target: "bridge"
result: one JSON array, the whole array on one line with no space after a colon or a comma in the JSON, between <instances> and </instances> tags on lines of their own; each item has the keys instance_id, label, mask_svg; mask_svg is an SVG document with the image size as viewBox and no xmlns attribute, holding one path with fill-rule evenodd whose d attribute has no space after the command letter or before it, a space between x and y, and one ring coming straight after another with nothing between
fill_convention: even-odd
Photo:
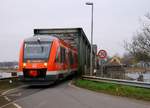
<instances>
[{"instance_id":1,"label":"bridge","mask_svg":"<svg viewBox=\"0 0 150 108\"><path fill-rule=\"evenodd\" d=\"M41 29L37 28L39 29L34 29L34 36L41 35L46 35L44 34L51 35L55 36L63 40L68 43L70 43L73 47L77 48L78 52L78 70L79 74L83 74L84 73L89 74L90 72L90 59L91 45L85 33L82 28L59 28L45 29ZM97 51L96 53L94 49L93 51L93 57L96 57Z\"/></svg>"},{"instance_id":2,"label":"bridge","mask_svg":"<svg viewBox=\"0 0 150 108\"><path fill-rule=\"evenodd\" d=\"M68 79L63 81L56 84L53 84L47 87L35 87L24 85L24 84L18 87L5 91L0 91L1 95L0 96L0 101L3 100L0 104L0 108L12 108L10 107L17 108L50 108L48 107L55 108L107 108L149 108L150 104L149 102L148 102L137 100L121 97L113 96L102 93L98 93L80 88L73 85L72 80ZM78 74L83 75L89 75L87 76L83 76L84 80L85 79L96 81L101 81L112 82L116 83L129 85L134 86L143 87L149 88L149 84L141 83L136 82L136 86L132 80L132 82L121 80L115 80L106 78L102 78L94 76L89 76L90 68L90 59L91 45L86 36L82 28L68 28L46 29L41 29L37 28L39 29L34 29L34 36L48 34L48 35L52 35L64 40L66 42L77 48L78 52L78 63L79 61L78 70ZM96 55L97 51L96 46L91 46L94 48L93 53L93 60L96 60Z\"/></svg>"}]
</instances>

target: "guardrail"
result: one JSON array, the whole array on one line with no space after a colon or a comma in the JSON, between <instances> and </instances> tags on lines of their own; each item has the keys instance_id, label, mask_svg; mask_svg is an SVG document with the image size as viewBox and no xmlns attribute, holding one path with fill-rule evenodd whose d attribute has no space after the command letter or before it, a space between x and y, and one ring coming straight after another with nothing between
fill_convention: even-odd
<instances>
[{"instance_id":1,"label":"guardrail","mask_svg":"<svg viewBox=\"0 0 150 108\"><path fill-rule=\"evenodd\" d=\"M150 89L150 83L148 82L133 81L125 80L118 79L106 78L102 77L90 76L85 76L85 75L81 77L84 79L100 82L105 82L119 84L131 86L139 87L143 88L147 88Z\"/></svg>"}]
</instances>

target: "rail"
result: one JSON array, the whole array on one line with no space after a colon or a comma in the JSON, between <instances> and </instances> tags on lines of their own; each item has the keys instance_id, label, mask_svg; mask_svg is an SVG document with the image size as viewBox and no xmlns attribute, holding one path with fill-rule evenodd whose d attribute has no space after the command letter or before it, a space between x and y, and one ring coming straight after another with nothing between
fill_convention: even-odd
<instances>
[{"instance_id":1,"label":"rail","mask_svg":"<svg viewBox=\"0 0 150 108\"><path fill-rule=\"evenodd\" d=\"M133 81L118 79L107 78L92 76L84 76L86 75L82 76L83 79L92 80L92 81L101 82L105 82L118 84L132 86L137 87L146 88L150 89L150 83L148 82Z\"/></svg>"}]
</instances>

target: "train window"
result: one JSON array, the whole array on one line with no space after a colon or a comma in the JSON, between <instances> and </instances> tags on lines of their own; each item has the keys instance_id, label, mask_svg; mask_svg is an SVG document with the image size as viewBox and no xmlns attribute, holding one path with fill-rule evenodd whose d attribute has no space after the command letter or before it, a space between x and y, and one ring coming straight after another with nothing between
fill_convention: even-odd
<instances>
[{"instance_id":1,"label":"train window","mask_svg":"<svg viewBox=\"0 0 150 108\"><path fill-rule=\"evenodd\" d=\"M40 43L25 43L24 48L24 60L40 59L44 60L48 60L49 55L51 46L51 43L47 43L43 42L43 43L38 44Z\"/></svg>"},{"instance_id":2,"label":"train window","mask_svg":"<svg viewBox=\"0 0 150 108\"><path fill-rule=\"evenodd\" d=\"M57 50L56 55L56 59L55 60L58 64L60 62L59 58L60 48L60 46Z\"/></svg>"},{"instance_id":3,"label":"train window","mask_svg":"<svg viewBox=\"0 0 150 108\"><path fill-rule=\"evenodd\" d=\"M70 50L69 55L69 60L71 65L74 64L74 60L72 52Z\"/></svg>"},{"instance_id":4,"label":"train window","mask_svg":"<svg viewBox=\"0 0 150 108\"><path fill-rule=\"evenodd\" d=\"M65 48L61 47L60 48L60 54L61 52L60 56L61 54L60 61L62 63L64 63L66 59L66 52Z\"/></svg>"}]
</instances>

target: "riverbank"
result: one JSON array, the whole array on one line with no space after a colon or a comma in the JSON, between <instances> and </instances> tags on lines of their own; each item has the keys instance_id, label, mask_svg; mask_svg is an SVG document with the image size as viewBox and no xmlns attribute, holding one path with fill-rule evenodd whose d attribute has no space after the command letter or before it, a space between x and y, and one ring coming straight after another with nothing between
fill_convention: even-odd
<instances>
[{"instance_id":1,"label":"riverbank","mask_svg":"<svg viewBox=\"0 0 150 108\"><path fill-rule=\"evenodd\" d=\"M122 85L110 83L101 82L97 82L86 80L78 79L74 81L74 85L75 85L82 88L88 89L93 91L105 93L117 96L120 96L133 98L147 101L150 101L150 89L141 88L129 86Z\"/></svg>"}]
</instances>

